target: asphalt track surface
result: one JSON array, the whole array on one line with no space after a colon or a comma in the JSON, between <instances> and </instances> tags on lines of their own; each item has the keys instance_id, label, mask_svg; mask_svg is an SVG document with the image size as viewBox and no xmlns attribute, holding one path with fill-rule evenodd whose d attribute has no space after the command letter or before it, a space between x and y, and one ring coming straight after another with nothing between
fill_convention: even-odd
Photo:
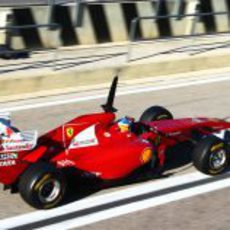
<instances>
[{"instance_id":1,"label":"asphalt track surface","mask_svg":"<svg viewBox=\"0 0 230 230\"><path fill-rule=\"evenodd\" d=\"M116 106L119 110L118 116L131 115L137 118L141 115L142 111L148 107L155 104L165 106L173 113L175 117L194 116L204 116L219 117L223 118L229 116L230 94L230 70L224 70L223 72L211 73L199 72L194 79L186 80L187 84L183 84L170 88L170 81L179 82L179 78L170 79L164 83L164 87L160 88L161 80L155 77L153 81L148 80L145 83L134 84L132 90L130 88L128 93L124 93L116 98ZM82 227L81 229L141 229L200 229L204 230L212 228L222 230L229 229L230 217L229 218L230 204L229 189L226 184L226 188L206 193L193 197L142 210ZM8 104L1 104L1 108L12 108L14 123L22 129L37 129L40 134L45 132L59 124L81 114L100 111L99 105L106 100L98 95L104 95L106 88L101 91L89 92L62 96L58 98L46 98L28 102L26 101ZM11 217L26 213L35 211L24 203L18 194L10 195L8 191L4 192L0 191L0 219ZM168 179L195 171L191 164L188 164L173 168L164 174L170 175ZM134 184L107 189L90 195L92 197L102 194L108 194L114 191L122 191L127 188L134 188L137 186L150 183L151 182L138 182ZM213 77L213 81L200 83L199 80L206 76ZM140 92L140 88L141 84L146 89L151 86L157 90L148 90ZM94 95L94 100L80 100L81 96L90 98L89 95ZM44 105L49 101L57 102L52 104L46 107ZM63 101L63 97L70 103L57 103ZM70 100L76 98L76 103L70 102ZM41 102L41 106L34 106ZM123 92L127 91L124 85ZM122 92L120 88L118 94ZM151 183L156 183L152 179Z\"/></svg>"}]
</instances>

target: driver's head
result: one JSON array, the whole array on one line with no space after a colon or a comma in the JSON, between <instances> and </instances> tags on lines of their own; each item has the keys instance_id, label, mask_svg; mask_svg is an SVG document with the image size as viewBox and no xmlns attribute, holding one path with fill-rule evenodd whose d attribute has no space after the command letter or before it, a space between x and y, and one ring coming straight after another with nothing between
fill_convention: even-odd
<instances>
[{"instance_id":1,"label":"driver's head","mask_svg":"<svg viewBox=\"0 0 230 230\"><path fill-rule=\"evenodd\" d=\"M129 132L131 130L131 126L133 122L134 121L130 118L126 117L122 118L118 121L118 126L121 132Z\"/></svg>"}]
</instances>

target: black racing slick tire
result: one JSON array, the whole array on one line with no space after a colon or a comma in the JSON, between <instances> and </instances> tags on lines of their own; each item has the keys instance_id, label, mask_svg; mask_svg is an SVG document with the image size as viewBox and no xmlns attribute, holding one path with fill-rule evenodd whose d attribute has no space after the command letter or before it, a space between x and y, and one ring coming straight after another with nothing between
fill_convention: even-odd
<instances>
[{"instance_id":1,"label":"black racing slick tire","mask_svg":"<svg viewBox=\"0 0 230 230\"><path fill-rule=\"evenodd\" d=\"M168 120L173 119L173 115L165 108L160 106L153 106L145 110L143 114L141 115L140 120L142 122L147 122L163 120Z\"/></svg>"},{"instance_id":2,"label":"black racing slick tire","mask_svg":"<svg viewBox=\"0 0 230 230\"><path fill-rule=\"evenodd\" d=\"M28 204L37 209L49 209L58 206L62 202L65 195L66 187L66 181L64 176L61 171L60 171L53 166L47 163L37 163L32 165L24 172L19 180L19 192L21 196Z\"/></svg>"},{"instance_id":3,"label":"black racing slick tire","mask_svg":"<svg viewBox=\"0 0 230 230\"><path fill-rule=\"evenodd\" d=\"M230 152L228 147L226 143L222 140L215 136L209 135L211 136L207 136L200 141L195 147L192 156L194 166L200 171L205 174L212 175L217 175L223 173L228 168L229 164L229 156Z\"/></svg>"}]
</instances>

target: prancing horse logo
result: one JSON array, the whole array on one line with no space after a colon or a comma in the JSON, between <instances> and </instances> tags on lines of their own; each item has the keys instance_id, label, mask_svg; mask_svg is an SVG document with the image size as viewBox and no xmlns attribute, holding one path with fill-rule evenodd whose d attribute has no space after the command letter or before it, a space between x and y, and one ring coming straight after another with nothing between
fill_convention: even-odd
<instances>
[{"instance_id":1,"label":"prancing horse logo","mask_svg":"<svg viewBox=\"0 0 230 230\"><path fill-rule=\"evenodd\" d=\"M70 127L66 129L66 133L67 137L71 138L72 137L74 133L74 129L71 127Z\"/></svg>"}]
</instances>

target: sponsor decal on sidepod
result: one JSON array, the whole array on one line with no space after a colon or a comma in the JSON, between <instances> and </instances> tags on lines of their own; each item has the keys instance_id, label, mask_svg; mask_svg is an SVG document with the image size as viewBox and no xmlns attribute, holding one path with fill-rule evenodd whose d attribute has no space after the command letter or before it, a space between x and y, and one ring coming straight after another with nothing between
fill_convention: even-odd
<instances>
[{"instance_id":1,"label":"sponsor decal on sidepod","mask_svg":"<svg viewBox=\"0 0 230 230\"><path fill-rule=\"evenodd\" d=\"M16 159L18 158L18 154L16 153L3 153L5 154L0 154L0 167L4 167L16 165Z\"/></svg>"}]
</instances>

